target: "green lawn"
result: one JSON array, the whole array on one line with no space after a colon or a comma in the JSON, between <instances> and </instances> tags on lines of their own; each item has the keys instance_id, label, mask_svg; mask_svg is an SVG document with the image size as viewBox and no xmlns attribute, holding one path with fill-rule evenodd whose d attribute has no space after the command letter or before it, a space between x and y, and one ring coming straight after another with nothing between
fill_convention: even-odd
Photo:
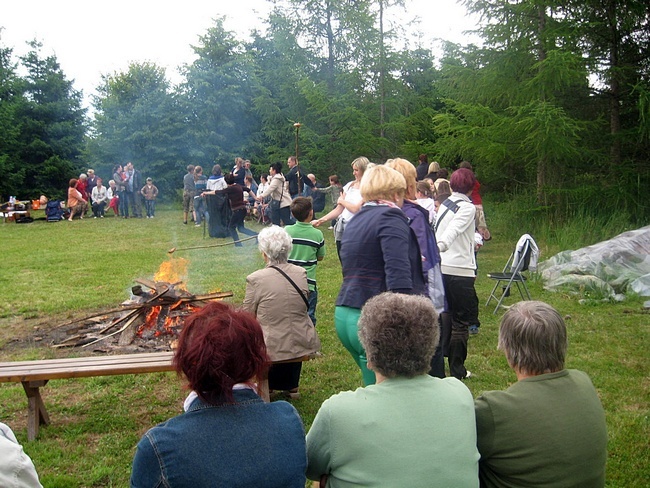
<instances>
[{"instance_id":1,"label":"green lawn","mask_svg":"<svg viewBox=\"0 0 650 488\"><path fill-rule=\"evenodd\" d=\"M0 360L30 359L82 354L78 351L48 348L47 331L73 317L116 306L127 298L136 278L151 278L162 262L170 259L168 249L230 241L227 239L204 239L202 229L183 224L180 210L162 207L154 219L86 219L82 221L47 223L40 221L24 225L0 222L0 233L3 250L0 271ZM45 487L102 487L127 485L136 442L149 427L179 413L185 393L178 378L173 373L51 381L42 391L53 424L41 429L37 441L26 442L27 401L21 385L6 384L0 385L0 420L10 425L34 462ZM650 381L648 372L649 322L642 299L633 297L622 303L579 305L575 296L546 292L535 278L529 284L532 297L552 304L566 317L570 342L567 367L584 370L591 376L606 409L609 434L608 487L647 486L650 470L648 410ZM318 268L319 292L318 316L323 358L304 364L301 384L302 398L293 402L302 416L307 430L322 401L340 390L357 388L361 383L360 373L337 339L333 324L333 309L341 278L331 231L322 228L328 242L328 255ZM499 317L483 306L492 284L485 273L502 269L521 229L509 229L508 217L493 209L493 239L479 253L478 293L481 300L481 333L471 337L467 365L475 376L466 383L475 396L486 390L505 388L516 379L496 345ZM233 291L233 303L242 303L246 275L263 265L254 244L249 242L239 249L230 246L174 252L173 259L187 258L187 276L183 277L190 292ZM544 260L560 250L555 244L538 240Z\"/></svg>"}]
</instances>

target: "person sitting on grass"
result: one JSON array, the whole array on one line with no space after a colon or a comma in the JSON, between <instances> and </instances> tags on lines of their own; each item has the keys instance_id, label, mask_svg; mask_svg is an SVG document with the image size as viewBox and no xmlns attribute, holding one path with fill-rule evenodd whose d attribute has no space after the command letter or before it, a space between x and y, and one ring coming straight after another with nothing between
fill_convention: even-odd
<instances>
[{"instance_id":1,"label":"person sitting on grass","mask_svg":"<svg viewBox=\"0 0 650 488\"><path fill-rule=\"evenodd\" d=\"M312 198L308 197L296 197L291 204L291 212L297 223L285 227L286 232L291 236L293 246L287 262L303 267L307 272L307 279L309 287L309 304L308 313L314 325L316 325L316 310L318 295L316 280L316 268L318 261L324 260L325 252L325 242L322 232L314 227L311 223L313 216Z\"/></svg>"},{"instance_id":2,"label":"person sitting on grass","mask_svg":"<svg viewBox=\"0 0 650 488\"><path fill-rule=\"evenodd\" d=\"M94 218L104 218L105 208L109 201L106 187L103 186L103 181L101 177L97 177L91 193L92 209Z\"/></svg>"},{"instance_id":3,"label":"person sitting on grass","mask_svg":"<svg viewBox=\"0 0 650 488\"><path fill-rule=\"evenodd\" d=\"M452 377L442 379L427 375L438 340L437 314L429 297L386 292L369 299L363 307L359 321L359 338L367 354L368 366L376 373L376 384L337 394L325 401L320 408L307 435L308 478L319 481L322 487L357 487L361 486L422 488L431 487L478 488L478 455L472 393L462 382Z\"/></svg>"},{"instance_id":4,"label":"person sitting on grass","mask_svg":"<svg viewBox=\"0 0 650 488\"><path fill-rule=\"evenodd\" d=\"M191 392L183 404L185 412L149 430L140 441L134 458L130 484L134 488L152 488L247 487L304 488L306 463L305 437L302 422L295 408L284 401L264 402L257 393L257 382L266 375L270 363L261 326L252 314L236 309L223 302L210 302L185 320L173 361L178 374L186 378Z\"/></svg>"},{"instance_id":5,"label":"person sitting on grass","mask_svg":"<svg viewBox=\"0 0 650 488\"><path fill-rule=\"evenodd\" d=\"M67 202L67 206L70 210L70 214L68 220L72 221L74 216L78 215L81 220L84 216L88 208L88 204L83 198L82 194L76 188L78 180L74 178L69 181L68 195Z\"/></svg>"},{"instance_id":6,"label":"person sitting on grass","mask_svg":"<svg viewBox=\"0 0 650 488\"><path fill-rule=\"evenodd\" d=\"M492 487L532 486L539 487L603 487L605 482L607 435L604 412L596 390L586 373L576 370L567 370L564 366L567 344L567 333L564 321L558 312L548 304L537 301L522 301L512 306L503 316L499 332L498 347L504 354L518 381L504 391L487 391L475 400L481 486Z\"/></svg>"}]
</instances>

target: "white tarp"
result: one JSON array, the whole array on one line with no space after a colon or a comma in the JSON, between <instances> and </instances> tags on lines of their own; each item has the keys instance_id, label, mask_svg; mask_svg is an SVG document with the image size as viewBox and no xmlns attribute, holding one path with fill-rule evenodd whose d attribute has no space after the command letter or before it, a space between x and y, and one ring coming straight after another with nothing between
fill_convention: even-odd
<instances>
[{"instance_id":1,"label":"white tarp","mask_svg":"<svg viewBox=\"0 0 650 488\"><path fill-rule=\"evenodd\" d=\"M615 296L632 292L642 296L650 296L650 225L636 230L623 233L611 239L574 251L564 251L541 263L538 268L544 283L544 288L551 291L568 291L594 298L611 298Z\"/></svg>"}]
</instances>

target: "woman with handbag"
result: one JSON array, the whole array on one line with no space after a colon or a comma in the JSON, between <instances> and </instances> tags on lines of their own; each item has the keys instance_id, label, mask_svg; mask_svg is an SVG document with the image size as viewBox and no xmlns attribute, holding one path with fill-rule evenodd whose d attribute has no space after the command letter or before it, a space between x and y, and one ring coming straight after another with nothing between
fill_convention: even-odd
<instances>
[{"instance_id":1,"label":"woman with handbag","mask_svg":"<svg viewBox=\"0 0 650 488\"><path fill-rule=\"evenodd\" d=\"M272 226L263 229L258 236L258 246L266 264L265 268L248 275L243 309L255 314L262 327L268 353L273 362L293 360L320 351L320 341L308 313L308 289L306 269L287 262L292 248L292 239L285 230L277 226ZM283 391L286 397L294 399L299 398L298 391L302 362L288 362L290 363L275 364L270 368L268 377L269 389Z\"/></svg>"},{"instance_id":2,"label":"woman with handbag","mask_svg":"<svg viewBox=\"0 0 650 488\"><path fill-rule=\"evenodd\" d=\"M270 165L270 180L267 188L262 192L257 193L256 200L262 202L266 197L270 197L270 201L269 205L272 224L280 226L281 222L285 225L291 225L295 222L291 215L290 206L292 201L288 189L288 185L282 172L282 163L277 162Z\"/></svg>"}]
</instances>

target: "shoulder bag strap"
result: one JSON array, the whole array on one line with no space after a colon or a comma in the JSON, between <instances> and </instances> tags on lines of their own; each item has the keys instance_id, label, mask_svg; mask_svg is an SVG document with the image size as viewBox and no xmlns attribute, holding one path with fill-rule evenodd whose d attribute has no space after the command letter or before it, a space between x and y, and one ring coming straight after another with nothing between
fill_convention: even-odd
<instances>
[{"instance_id":1,"label":"shoulder bag strap","mask_svg":"<svg viewBox=\"0 0 650 488\"><path fill-rule=\"evenodd\" d=\"M274 269L284 276L291 284L296 290L299 294L303 300L308 309L309 307L309 303L306 297L302 291L296 284L284 271L279 268L275 266L269 266L269 267Z\"/></svg>"},{"instance_id":2,"label":"shoulder bag strap","mask_svg":"<svg viewBox=\"0 0 650 488\"><path fill-rule=\"evenodd\" d=\"M455 214L459 210L460 206L459 206L458 202L454 201L448 198L442 203L446 208L443 213L437 220L434 229L434 233L438 228L440 223L444 218L449 211L451 211Z\"/></svg>"}]
</instances>

